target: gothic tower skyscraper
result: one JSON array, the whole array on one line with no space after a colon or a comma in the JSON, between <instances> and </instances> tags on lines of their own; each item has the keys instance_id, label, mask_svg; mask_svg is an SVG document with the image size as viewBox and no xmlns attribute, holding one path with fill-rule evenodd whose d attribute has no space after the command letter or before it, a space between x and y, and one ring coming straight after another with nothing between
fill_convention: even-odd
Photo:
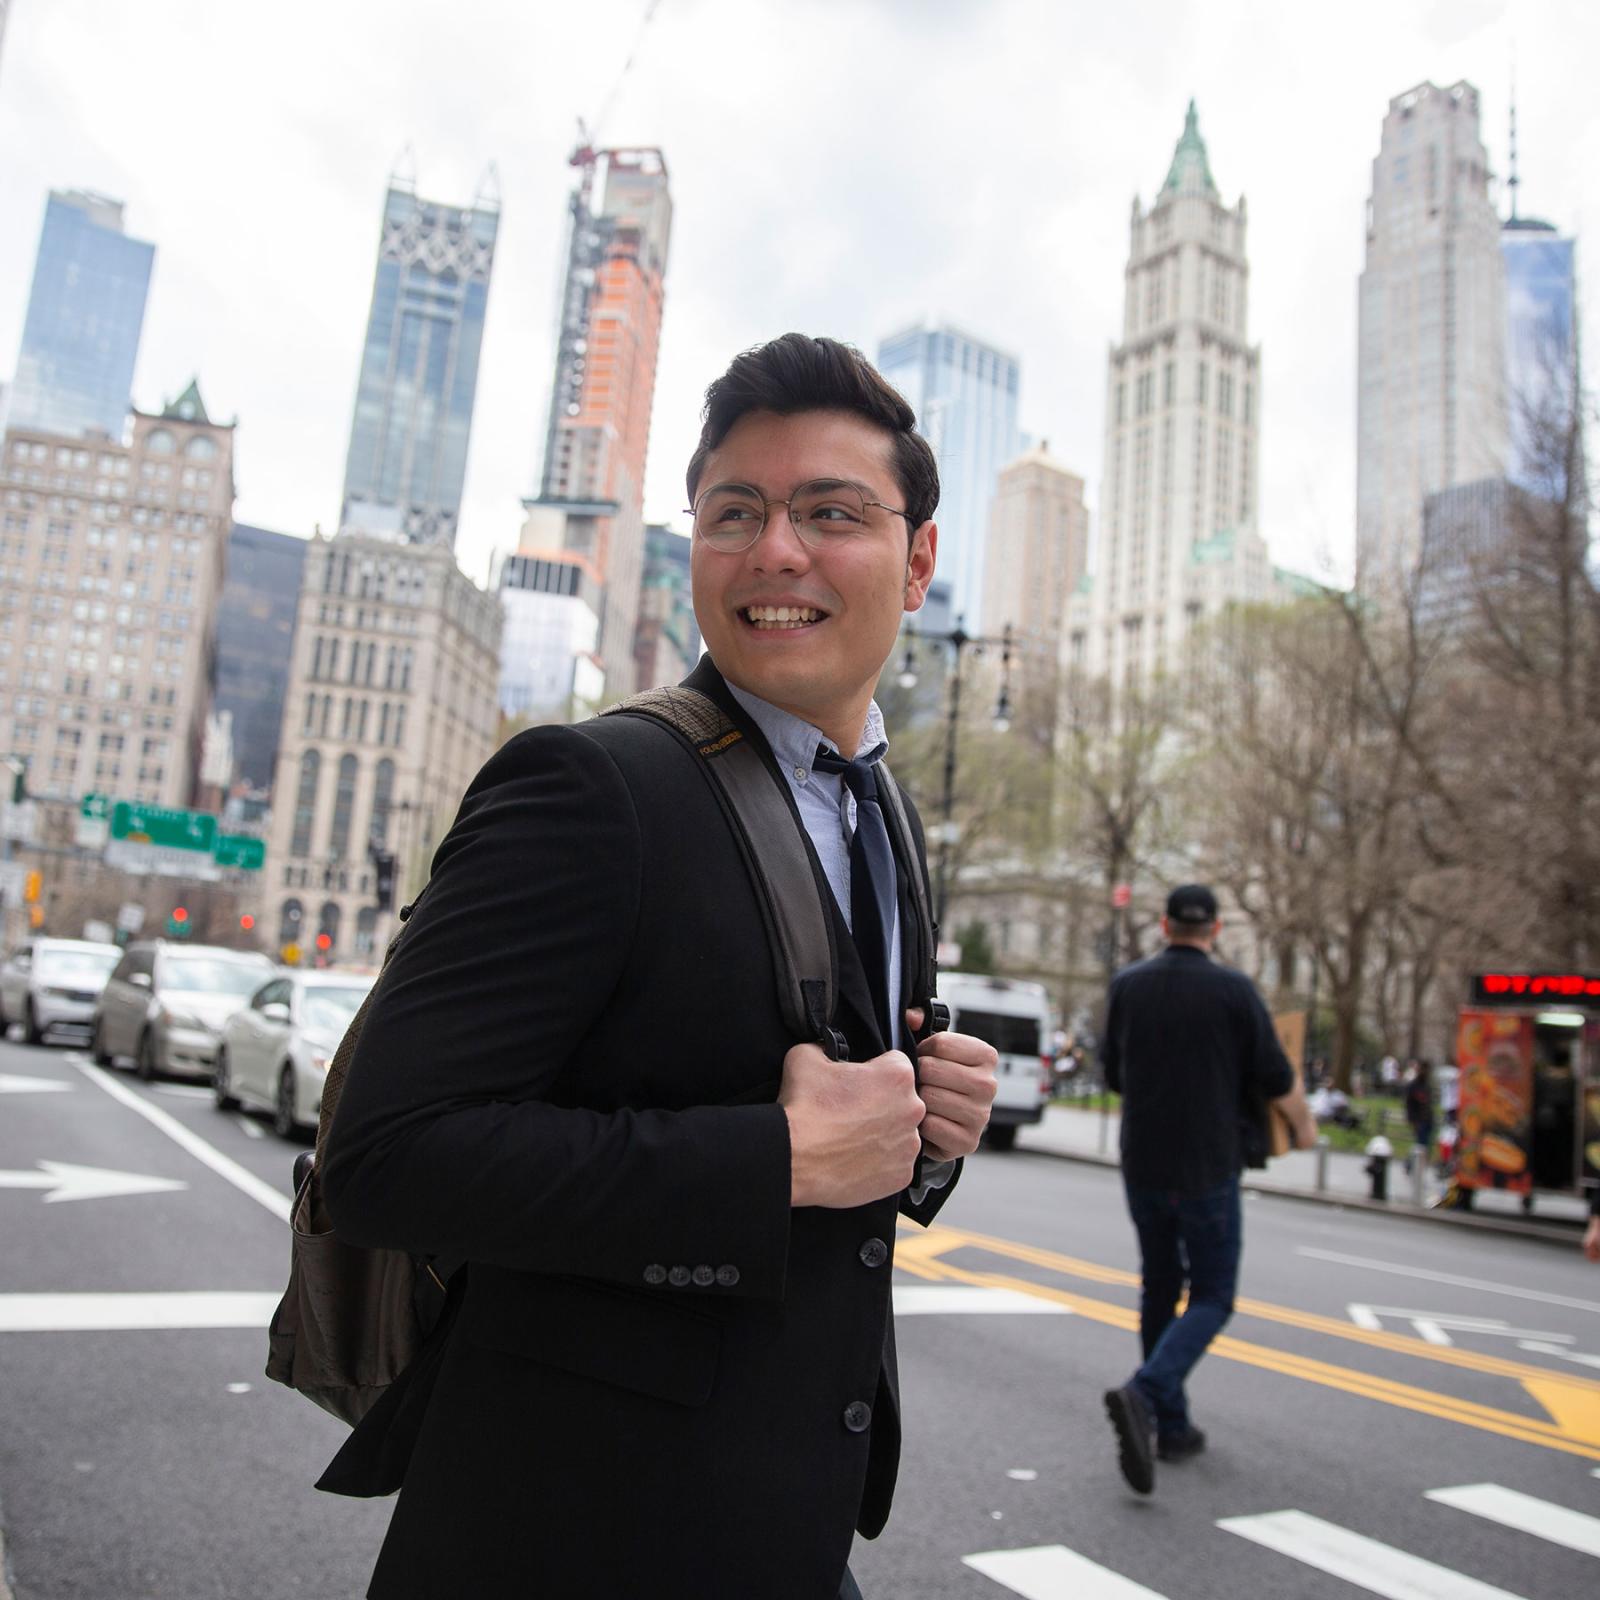
<instances>
[{"instance_id":1,"label":"gothic tower skyscraper","mask_svg":"<svg viewBox=\"0 0 1600 1600\"><path fill-rule=\"evenodd\" d=\"M1142 681L1179 665L1183 639L1196 620L1231 600L1265 598L1272 584L1270 564L1257 528L1261 394L1260 348L1249 343L1245 200L1226 206L1213 177L1192 100L1168 173L1148 210L1136 197L1132 207L1122 337L1109 353L1098 539L1092 581L1068 630L1069 664L1119 681Z\"/></svg>"}]
</instances>

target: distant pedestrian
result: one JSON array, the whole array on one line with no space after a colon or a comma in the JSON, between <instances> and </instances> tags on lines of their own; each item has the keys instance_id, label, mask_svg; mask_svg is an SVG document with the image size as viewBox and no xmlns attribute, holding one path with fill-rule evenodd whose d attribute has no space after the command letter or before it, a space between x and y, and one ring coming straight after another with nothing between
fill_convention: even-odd
<instances>
[{"instance_id":1,"label":"distant pedestrian","mask_svg":"<svg viewBox=\"0 0 1600 1600\"><path fill-rule=\"evenodd\" d=\"M1582 1246L1587 1259L1592 1262L1600 1262L1600 1186L1592 1187L1589 1194L1590 1216L1582 1241Z\"/></svg>"},{"instance_id":2,"label":"distant pedestrian","mask_svg":"<svg viewBox=\"0 0 1600 1600\"><path fill-rule=\"evenodd\" d=\"M1124 1386L1106 1392L1105 1403L1119 1442L1119 1467L1132 1488L1146 1494L1153 1488L1155 1459L1179 1462L1205 1449L1205 1434L1190 1419L1184 1381L1233 1310L1242 1240L1240 1185L1247 1123L1264 1115L1267 1101L1280 1105L1300 1146L1315 1144L1316 1126L1258 992L1244 975L1210 959L1219 926L1217 899L1205 885L1187 885L1172 890L1161 926L1169 948L1118 973L1111 983L1103 1057L1108 1084L1122 1094L1122 1169L1129 1210L1139 1237L1142 1271L1140 1326L1143 1363ZM1176 1307L1186 1288L1189 1302L1181 1318Z\"/></svg>"}]
</instances>

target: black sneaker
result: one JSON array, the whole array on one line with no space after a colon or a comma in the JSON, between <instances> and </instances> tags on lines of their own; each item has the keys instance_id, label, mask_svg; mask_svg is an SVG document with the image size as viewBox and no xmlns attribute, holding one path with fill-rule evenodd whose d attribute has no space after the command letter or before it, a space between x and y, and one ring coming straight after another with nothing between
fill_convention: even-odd
<instances>
[{"instance_id":1,"label":"black sneaker","mask_svg":"<svg viewBox=\"0 0 1600 1600\"><path fill-rule=\"evenodd\" d=\"M1206 1437L1203 1431L1191 1425L1185 1433L1166 1438L1158 1438L1156 1452L1160 1461L1172 1463L1184 1461L1204 1451L1206 1447Z\"/></svg>"},{"instance_id":2,"label":"black sneaker","mask_svg":"<svg viewBox=\"0 0 1600 1600\"><path fill-rule=\"evenodd\" d=\"M1154 1484L1153 1423L1144 1398L1131 1383L1105 1392L1104 1404L1118 1440L1120 1470L1131 1488L1142 1494L1151 1494Z\"/></svg>"}]
</instances>

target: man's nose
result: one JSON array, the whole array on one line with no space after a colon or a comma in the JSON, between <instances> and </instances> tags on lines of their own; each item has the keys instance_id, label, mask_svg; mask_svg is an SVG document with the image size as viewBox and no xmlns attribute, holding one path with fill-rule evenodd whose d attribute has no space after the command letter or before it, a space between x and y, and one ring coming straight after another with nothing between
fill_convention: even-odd
<instances>
[{"instance_id":1,"label":"man's nose","mask_svg":"<svg viewBox=\"0 0 1600 1600\"><path fill-rule=\"evenodd\" d=\"M747 553L748 563L754 571L794 570L808 567L811 560L811 549L799 536L786 503L775 501L768 505L765 525Z\"/></svg>"}]
</instances>

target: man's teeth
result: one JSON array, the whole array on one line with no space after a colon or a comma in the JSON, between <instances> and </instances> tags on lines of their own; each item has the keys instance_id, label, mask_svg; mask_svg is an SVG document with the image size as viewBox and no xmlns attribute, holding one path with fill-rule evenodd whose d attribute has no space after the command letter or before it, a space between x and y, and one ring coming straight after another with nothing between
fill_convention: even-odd
<instances>
[{"instance_id":1,"label":"man's teeth","mask_svg":"<svg viewBox=\"0 0 1600 1600\"><path fill-rule=\"evenodd\" d=\"M824 613L814 608L765 606L745 608L745 614L751 623L757 627L798 627L822 620Z\"/></svg>"}]
</instances>

